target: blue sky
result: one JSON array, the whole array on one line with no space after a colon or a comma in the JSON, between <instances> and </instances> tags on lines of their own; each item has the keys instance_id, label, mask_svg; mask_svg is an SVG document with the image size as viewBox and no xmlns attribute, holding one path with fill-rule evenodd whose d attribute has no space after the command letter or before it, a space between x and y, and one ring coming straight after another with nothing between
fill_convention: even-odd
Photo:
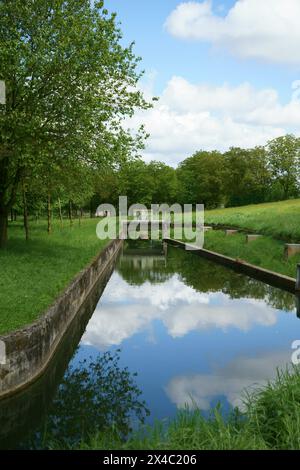
<instances>
[{"instance_id":1,"label":"blue sky","mask_svg":"<svg viewBox=\"0 0 300 470\"><path fill-rule=\"evenodd\" d=\"M142 56L142 66L146 72L144 81L148 92L162 97L155 112L147 115L137 114L135 125L143 120L152 135L144 155L146 160L159 159L175 166L181 160L200 148L225 150L234 144L249 147L262 144L269 139L287 132L298 133L298 116L300 121L300 100L293 98L292 83L300 78L300 56L296 57L300 39L296 18L300 10L300 0L223 0L188 2L173 0L140 1L136 0L106 0L105 4L109 11L115 11L121 24L125 44L134 41L136 54ZM174 135L170 146L155 123L159 119L166 134L170 134L167 121L173 121ZM223 107L209 105L211 93L224 99ZM188 108L186 97L188 92L192 103L199 103L198 107ZM237 101L249 103L237 109ZM245 91L239 88L246 84ZM184 141L189 141L185 149ZM195 138L196 134L203 137Z\"/></svg>"}]
</instances>

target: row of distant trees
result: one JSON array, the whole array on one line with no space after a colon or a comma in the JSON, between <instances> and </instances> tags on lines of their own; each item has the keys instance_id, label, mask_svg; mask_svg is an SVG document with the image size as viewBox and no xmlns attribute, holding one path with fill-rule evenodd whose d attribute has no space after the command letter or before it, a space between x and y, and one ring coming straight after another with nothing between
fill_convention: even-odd
<instances>
[{"instance_id":1,"label":"row of distant trees","mask_svg":"<svg viewBox=\"0 0 300 470\"><path fill-rule=\"evenodd\" d=\"M95 203L110 202L117 204L119 195L127 195L129 204L138 203L149 205L153 203L204 203L207 208L213 208L221 205L228 206L234 206L287 199L300 196L300 139L292 135L286 135L272 140L265 146L256 147L252 149L245 149L234 147L224 153L216 151L198 151L192 156L186 159L175 169L163 163L154 161L147 164L140 160L130 162L106 173L100 175L94 197Z\"/></svg>"},{"instance_id":2,"label":"row of distant trees","mask_svg":"<svg viewBox=\"0 0 300 470\"><path fill-rule=\"evenodd\" d=\"M17 214L23 214L26 230L28 214L34 217L48 216L48 231L51 232L51 222L54 216L58 219L69 218L71 223L75 217L80 218L88 214L93 217L99 204L108 202L118 207L119 196L127 195L129 205L139 203L146 205L168 203L192 204L203 203L208 208L235 206L294 198L300 196L300 139L292 135L286 135L268 142L266 146L252 149L245 149L234 147L224 153L216 151L199 151L179 164L176 169L161 162L153 161L147 164L141 158L127 158L122 161L91 168L80 165L70 167L63 172L60 165L42 173L37 173L35 177L26 178L18 191L15 204L12 208L10 216L13 221Z\"/></svg>"}]
</instances>

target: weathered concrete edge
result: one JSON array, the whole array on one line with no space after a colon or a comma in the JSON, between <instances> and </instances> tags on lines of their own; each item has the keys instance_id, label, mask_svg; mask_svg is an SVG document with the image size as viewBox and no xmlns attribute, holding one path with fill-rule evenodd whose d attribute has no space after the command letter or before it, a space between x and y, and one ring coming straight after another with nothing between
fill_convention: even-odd
<instances>
[{"instance_id":1,"label":"weathered concrete edge","mask_svg":"<svg viewBox=\"0 0 300 470\"><path fill-rule=\"evenodd\" d=\"M112 241L92 260L90 264L77 275L66 289L38 320L28 326L0 336L0 340L5 343L6 351L6 365L0 365L0 399L13 395L29 385L40 377L46 369L67 331L69 326L74 319L80 307L87 298L97 281L104 275L121 248L125 241L118 239Z\"/></svg>"},{"instance_id":2,"label":"weathered concrete edge","mask_svg":"<svg viewBox=\"0 0 300 470\"><path fill-rule=\"evenodd\" d=\"M204 249L194 249L189 252L194 253L207 259L215 261L230 268L254 278L262 281L272 286L277 287L292 293L296 295L296 279L265 269L255 265L250 264L242 260L236 259L223 255L222 254ZM185 249L187 244L183 242L172 239L164 239L165 242L179 247Z\"/></svg>"},{"instance_id":3,"label":"weathered concrete edge","mask_svg":"<svg viewBox=\"0 0 300 470\"><path fill-rule=\"evenodd\" d=\"M213 227L213 229L218 230L225 230L229 229L237 230L239 233L244 234L257 234L279 241L286 243L300 243L300 240L295 238L291 236L281 237L283 236L276 235L266 232L257 229L225 224L212 222L206 224L209 225Z\"/></svg>"}]
</instances>

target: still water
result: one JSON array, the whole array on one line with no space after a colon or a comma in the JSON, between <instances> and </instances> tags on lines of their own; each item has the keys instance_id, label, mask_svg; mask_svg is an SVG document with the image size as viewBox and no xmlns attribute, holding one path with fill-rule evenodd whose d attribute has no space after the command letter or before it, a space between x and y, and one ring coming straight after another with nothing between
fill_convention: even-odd
<instances>
[{"instance_id":1,"label":"still water","mask_svg":"<svg viewBox=\"0 0 300 470\"><path fill-rule=\"evenodd\" d=\"M143 417L150 423L157 418L169 418L186 405L200 407L205 414L219 402L225 411L233 406L242 408L243 390L264 383L276 375L276 369L285 367L291 360L291 343L300 337L300 320L296 317L295 296L174 247L165 247L159 243L141 241L125 245L109 281L92 315L84 326L84 332L70 362L67 372L53 386L53 394L43 399L44 404L36 421L30 419L30 411L18 433L10 425L8 446L43 447L41 435L47 426L55 436L72 441L81 434L80 424L86 419L89 423L98 420L100 428L119 419L121 428L126 433L126 421L130 416L133 426ZM36 392L27 398L27 402L38 396Z\"/></svg>"}]
</instances>

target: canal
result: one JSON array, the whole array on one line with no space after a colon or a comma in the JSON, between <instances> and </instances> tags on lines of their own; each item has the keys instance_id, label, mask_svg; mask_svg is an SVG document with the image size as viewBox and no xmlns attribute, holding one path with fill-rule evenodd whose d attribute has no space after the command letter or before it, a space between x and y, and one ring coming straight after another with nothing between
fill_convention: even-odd
<instances>
[{"instance_id":1,"label":"canal","mask_svg":"<svg viewBox=\"0 0 300 470\"><path fill-rule=\"evenodd\" d=\"M275 377L277 368L283 368L291 362L291 343L300 337L300 320L296 317L295 296L174 247L167 247L160 242L138 241L125 244L100 299L99 295L104 286L99 286L85 305L44 377L19 395L0 403L0 447L19 448L44 448L57 438L71 445L85 432L92 433L116 424L124 435L141 422L152 423L156 420L174 417L177 409L199 407L206 416L214 405L220 403L224 414L232 407L243 409L243 390L263 384Z\"/></svg>"}]
</instances>

